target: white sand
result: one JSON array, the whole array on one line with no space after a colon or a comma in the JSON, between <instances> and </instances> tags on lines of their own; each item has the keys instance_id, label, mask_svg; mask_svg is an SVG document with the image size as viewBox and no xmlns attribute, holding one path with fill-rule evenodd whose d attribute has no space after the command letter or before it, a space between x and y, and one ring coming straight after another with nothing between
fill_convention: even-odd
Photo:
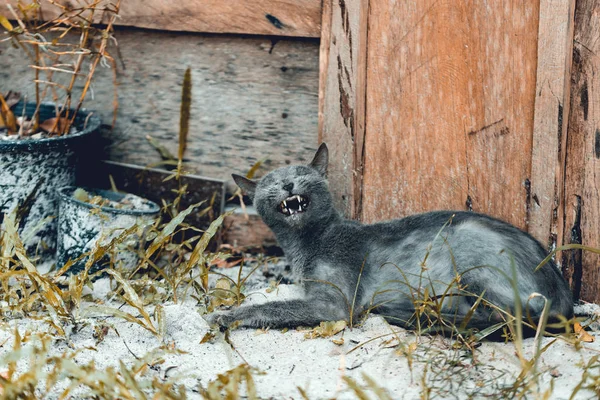
<instances>
[{"instance_id":1,"label":"white sand","mask_svg":"<svg viewBox=\"0 0 600 400\"><path fill-rule=\"evenodd\" d=\"M466 398L469 393L496 392L505 383L513 383L521 368L513 343L484 343L475 350L477 365L465 350L451 350L449 341L439 338L418 338L406 331L389 325L380 317L372 316L361 326L343 331L333 338L344 338L344 345L333 344L331 338L305 339L305 332L272 330L265 332L252 329L239 329L231 332L230 338L233 348L220 335L211 343L199 344L209 329L193 300L181 304L165 304L166 332L162 342L186 353L164 355L164 363L155 366L149 373L161 378L174 377L186 387L188 398L202 398L197 390L199 385L205 386L219 374L246 362L264 373L254 375L259 398L296 399L302 398L297 387L303 388L311 399L336 398L343 399L357 398L342 378L347 375L362 384L364 373L372 378L395 399L417 399L421 396L424 370L427 370L425 381L429 387L438 388L437 398ZM120 360L129 365L162 344L157 337L139 325L116 318L108 318L105 322L119 331L110 330L103 341L96 346L92 326L101 322L96 318L88 318L78 331L68 334L69 340L54 340L51 353L81 349L75 360L82 365L94 359L97 368L118 367ZM586 344L579 350L563 340L557 340L541 357L538 368L541 373L539 394L553 386L552 399L568 399L582 377L581 363L600 353L600 336L595 343ZM0 325L0 358L10 351L15 326L23 336L26 331L39 332L49 330L46 324L31 319L14 319ZM300 295L298 288L291 285L280 285L278 291L249 297L248 303L290 298ZM109 279L101 279L94 284L93 296L104 301L109 290ZM398 351L398 339L406 349L418 341L411 371L406 355ZM534 339L524 341L524 354L530 358L534 352ZM348 355L349 349L381 335L388 335L363 345ZM578 393L577 398L598 398L592 391ZM394 341L385 343L394 337L388 334L393 330L398 332ZM543 338L542 346L551 342L553 338ZM588 312L598 312L598 306L590 307ZM85 397L85 393L77 392L75 398ZM458 361L453 365L448 364L452 360ZM56 393L46 398L56 398ZM18 366L25 369L25 362Z\"/></svg>"}]
</instances>

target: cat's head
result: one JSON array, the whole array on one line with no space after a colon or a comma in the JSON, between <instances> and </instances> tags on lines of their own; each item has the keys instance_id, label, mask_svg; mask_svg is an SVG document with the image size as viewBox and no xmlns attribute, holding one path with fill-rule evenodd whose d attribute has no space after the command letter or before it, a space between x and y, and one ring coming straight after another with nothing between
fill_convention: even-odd
<instances>
[{"instance_id":1,"label":"cat's head","mask_svg":"<svg viewBox=\"0 0 600 400\"><path fill-rule=\"evenodd\" d=\"M270 228L283 227L304 228L329 218L335 212L333 205L326 178L328 163L328 151L327 147L323 142L317 151L310 165L296 165L279 168L269 173L257 182L238 175L232 175L235 182L252 200L259 214Z\"/></svg>"}]
</instances>

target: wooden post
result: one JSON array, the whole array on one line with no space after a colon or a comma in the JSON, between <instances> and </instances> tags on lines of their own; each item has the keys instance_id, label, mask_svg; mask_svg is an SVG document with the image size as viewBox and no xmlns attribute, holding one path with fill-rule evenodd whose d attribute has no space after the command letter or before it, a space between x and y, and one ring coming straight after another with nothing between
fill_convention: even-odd
<instances>
[{"instance_id":1,"label":"wooden post","mask_svg":"<svg viewBox=\"0 0 600 400\"><path fill-rule=\"evenodd\" d=\"M348 217L360 217L362 180L362 166L365 128L366 52L367 18L369 0L323 0L323 9L321 52L320 104L319 121L319 142L326 141L330 150L330 162L329 173L331 188L335 196L336 207Z\"/></svg>"},{"instance_id":2,"label":"wooden post","mask_svg":"<svg viewBox=\"0 0 600 400\"><path fill-rule=\"evenodd\" d=\"M598 76L600 64L600 4L594 0L577 0L575 9L574 28L573 63L571 77L571 107L568 116L569 125L566 140L566 153L564 203L565 226L564 231L564 243L579 243L591 247L600 248L600 83ZM575 297L594 302L600 302L600 255L580 250L574 250L563 253L563 270L569 279Z\"/></svg>"},{"instance_id":3,"label":"wooden post","mask_svg":"<svg viewBox=\"0 0 600 400\"><path fill-rule=\"evenodd\" d=\"M540 17L538 35L538 53L531 169L531 196L529 222L529 231L532 235L552 249L561 245L563 237L564 203L564 182L565 152L570 104L570 80L571 70L575 0L540 0Z\"/></svg>"}]
</instances>

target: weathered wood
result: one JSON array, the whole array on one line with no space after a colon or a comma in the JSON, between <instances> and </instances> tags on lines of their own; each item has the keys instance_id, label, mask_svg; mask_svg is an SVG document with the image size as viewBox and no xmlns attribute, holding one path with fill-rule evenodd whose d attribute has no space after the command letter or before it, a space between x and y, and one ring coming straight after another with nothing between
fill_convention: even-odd
<instances>
[{"instance_id":1,"label":"weathered wood","mask_svg":"<svg viewBox=\"0 0 600 400\"><path fill-rule=\"evenodd\" d=\"M577 0L575 12L573 59L571 82L571 105L566 150L565 217L564 243L579 243L591 247L600 248L600 84L597 73L600 69L600 3L593 0ZM568 277L575 297L592 302L600 302L600 255L589 252L574 250L563 253L563 270Z\"/></svg>"},{"instance_id":2,"label":"weathered wood","mask_svg":"<svg viewBox=\"0 0 600 400\"><path fill-rule=\"evenodd\" d=\"M538 35L538 50L537 73L533 136L531 180L531 196L529 220L529 232L535 237L551 249L562 244L563 207L562 206L565 156L563 138L566 138L567 122L570 105L570 72L572 56L573 24L575 0L540 0L540 17Z\"/></svg>"},{"instance_id":3,"label":"weathered wood","mask_svg":"<svg viewBox=\"0 0 600 400\"><path fill-rule=\"evenodd\" d=\"M127 0L122 2L117 23L121 25L164 30L221 33L231 33L288 36L313 37L320 37L321 0L225 0ZM55 18L62 12L61 8L42 1L43 16L47 19ZM6 4L10 4L16 9L17 0L9 0L0 4L0 14L10 17ZM81 2L70 0L57 0L58 4L74 9L80 8ZM95 22L105 22L103 13L98 13ZM104 0L106 6L115 1ZM105 6L101 3L99 10Z\"/></svg>"},{"instance_id":4,"label":"weathered wood","mask_svg":"<svg viewBox=\"0 0 600 400\"><path fill-rule=\"evenodd\" d=\"M323 8L323 35L321 41L321 109L319 125L319 139L328 143L330 154L329 178L336 206L347 216L360 217L362 177L363 147L365 128L366 47L368 0L343 0L335 1L327 0Z\"/></svg>"},{"instance_id":5,"label":"weathered wood","mask_svg":"<svg viewBox=\"0 0 600 400\"><path fill-rule=\"evenodd\" d=\"M154 165L161 161L159 154L147 141L146 134L154 137L173 154L177 154L177 148L181 86L185 69L190 66L192 70L192 105L189 138L186 153L186 170L194 174L231 181L230 173L245 173L259 159L266 157L262 171L292 163L309 162L317 146L319 43L313 39L278 40L258 37L248 38L121 29L116 33L125 68L118 69L119 110L116 128L111 136L114 141L108 150L108 159L141 166ZM7 43L0 43L0 89L4 92L10 89L23 92L34 99L33 74L22 54ZM112 70L100 67L93 88L93 99L90 95L84 105L98 111L108 125L112 119Z\"/></svg>"},{"instance_id":6,"label":"weathered wood","mask_svg":"<svg viewBox=\"0 0 600 400\"><path fill-rule=\"evenodd\" d=\"M431 0L415 2L371 2L369 16L367 79L367 126L363 194L363 219L370 221L385 219L433 209L471 209L494 215L523 228L527 226L528 181L530 177L539 3L515 1L473 2L465 1L441 2Z\"/></svg>"},{"instance_id":7,"label":"weathered wood","mask_svg":"<svg viewBox=\"0 0 600 400\"><path fill-rule=\"evenodd\" d=\"M327 115L325 109L326 104L325 99L326 87L328 82L329 62L331 31L331 12L332 0L323 0L322 5L322 24L319 59L319 84L318 115L318 139L319 143L323 143L323 130L324 120Z\"/></svg>"}]
</instances>

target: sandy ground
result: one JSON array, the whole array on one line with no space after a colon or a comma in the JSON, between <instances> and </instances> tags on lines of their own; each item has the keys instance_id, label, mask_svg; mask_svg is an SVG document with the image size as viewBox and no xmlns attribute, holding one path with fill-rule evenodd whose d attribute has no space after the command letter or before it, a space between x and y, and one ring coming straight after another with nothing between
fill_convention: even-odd
<instances>
[{"instance_id":1,"label":"sandy ground","mask_svg":"<svg viewBox=\"0 0 600 400\"><path fill-rule=\"evenodd\" d=\"M306 331L291 330L286 332L275 330L238 329L231 332L229 345L220 334L210 342L200 344L209 328L192 299L179 304L164 304L166 333L162 341L140 325L112 317L102 320L116 329L109 330L104 340L97 344L93 336L94 326L99 323L99 318L87 318L77 331L73 330L68 334L68 340L54 340L50 352L56 354L77 349L76 363L85 364L93 360L97 368L118 367L120 361L130 364L164 344L173 349L181 350L180 354L163 355L164 363L156 365L148 373L160 379L175 378L186 387L188 398L201 398L197 387L205 387L216 376L245 362L262 372L253 374L259 398L292 399L302 398L299 388L303 389L310 399L338 398L345 399L358 398L343 378L349 376L362 385L369 376L394 399L421 399L426 386L431 398L482 398L486 393L494 398L502 398L501 391L513 383L522 368L513 343L482 343L472 354L467 351L453 348L452 343L439 337L417 337L411 333L388 324L378 316L370 316L361 326L345 330L330 338L306 339ZM600 352L600 336L595 343L585 344L579 349L563 340L556 340L542 355L537 365L539 387L527 398L540 398L542 393L552 389L551 399L568 399L576 386L582 381L582 365ZM24 336L28 332L50 331L46 324L30 319L16 319L0 323L0 359L10 351L15 328ZM297 286L283 284L269 294L264 289L247 299L248 304L300 296ZM110 287L109 279L100 279L94 283L93 298L105 301ZM525 339L523 352L528 359L535 353L534 339ZM598 398L591 390L578 392L577 399ZM247 285L254 289L261 286L259 278ZM585 311L598 314L598 306L588 306ZM543 337L542 347L555 340ZM75 398L85 398L85 393L75 392ZM600 372L597 368L589 372L598 376ZM21 362L19 368L26 368L26 362ZM228 271L235 276L236 267ZM57 398L52 394L46 398Z\"/></svg>"}]
</instances>

